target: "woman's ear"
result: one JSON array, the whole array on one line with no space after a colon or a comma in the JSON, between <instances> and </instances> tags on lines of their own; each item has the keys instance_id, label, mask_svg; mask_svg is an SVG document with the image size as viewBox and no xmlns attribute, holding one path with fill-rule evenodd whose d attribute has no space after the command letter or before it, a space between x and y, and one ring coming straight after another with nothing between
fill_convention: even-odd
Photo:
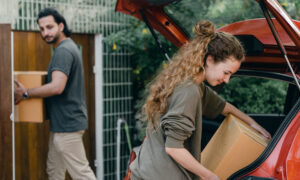
<instances>
[{"instance_id":1,"label":"woman's ear","mask_svg":"<svg viewBox=\"0 0 300 180\"><path fill-rule=\"evenodd\" d=\"M215 64L214 61L213 57L210 55L208 55L206 59L206 66L212 66L210 65Z\"/></svg>"}]
</instances>

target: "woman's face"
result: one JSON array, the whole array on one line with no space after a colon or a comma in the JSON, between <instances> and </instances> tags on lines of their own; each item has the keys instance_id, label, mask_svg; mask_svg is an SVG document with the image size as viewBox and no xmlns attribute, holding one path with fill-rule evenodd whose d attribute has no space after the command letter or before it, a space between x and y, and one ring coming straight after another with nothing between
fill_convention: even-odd
<instances>
[{"instance_id":1,"label":"woman's face","mask_svg":"<svg viewBox=\"0 0 300 180\"><path fill-rule=\"evenodd\" d=\"M241 62L236 59L232 56L229 57L225 59L221 62L215 63L213 57L209 55L207 58L205 68L205 79L211 86L215 86L224 83L222 82L228 83L231 76L233 74L238 70L241 64Z\"/></svg>"}]
</instances>

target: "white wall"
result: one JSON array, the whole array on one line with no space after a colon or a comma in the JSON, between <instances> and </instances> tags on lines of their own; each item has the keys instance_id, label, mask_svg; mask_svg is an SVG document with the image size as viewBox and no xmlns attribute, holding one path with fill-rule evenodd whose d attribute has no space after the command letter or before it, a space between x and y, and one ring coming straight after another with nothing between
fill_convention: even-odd
<instances>
[{"instance_id":1,"label":"white wall","mask_svg":"<svg viewBox=\"0 0 300 180\"><path fill-rule=\"evenodd\" d=\"M17 7L17 0L0 0L0 23L3 24L12 24L13 18L17 16L17 8L13 8L13 7Z\"/></svg>"}]
</instances>

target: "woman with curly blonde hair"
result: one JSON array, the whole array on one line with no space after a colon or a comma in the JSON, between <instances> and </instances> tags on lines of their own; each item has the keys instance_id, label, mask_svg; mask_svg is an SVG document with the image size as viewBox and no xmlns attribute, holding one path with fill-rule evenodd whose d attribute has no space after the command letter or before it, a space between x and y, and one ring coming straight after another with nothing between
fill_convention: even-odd
<instances>
[{"instance_id":1,"label":"woman with curly blonde hair","mask_svg":"<svg viewBox=\"0 0 300 180\"><path fill-rule=\"evenodd\" d=\"M172 180L195 179L219 179L216 175L201 165L200 161L201 145L202 121L202 116L209 118L214 118L220 114L224 115L231 113L247 123L257 130L267 138L271 137L269 133L251 118L220 97L212 90L203 83L205 81L212 86L215 86L222 83L228 83L231 75L239 69L241 63L244 59L244 52L240 43L233 35L222 32L215 32L215 27L210 21L199 21L194 28L195 37L179 49L165 69L150 83L149 95L143 108L144 117L148 122L146 137L135 159L130 166L132 180L140 179L159 180L169 179Z\"/></svg>"}]
</instances>

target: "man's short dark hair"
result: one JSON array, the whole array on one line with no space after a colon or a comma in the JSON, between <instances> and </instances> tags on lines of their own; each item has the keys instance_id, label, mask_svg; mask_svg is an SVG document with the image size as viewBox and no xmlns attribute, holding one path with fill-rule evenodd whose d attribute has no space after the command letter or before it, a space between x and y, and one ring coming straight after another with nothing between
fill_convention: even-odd
<instances>
[{"instance_id":1,"label":"man's short dark hair","mask_svg":"<svg viewBox=\"0 0 300 180\"><path fill-rule=\"evenodd\" d=\"M70 29L68 27L64 17L56 10L53 8L46 8L42 10L41 10L38 15L37 20L38 25L39 23L39 19L50 15L53 16L54 19L57 24L63 23L64 27L64 30L63 31L66 36L66 37L70 37L71 33L72 33Z\"/></svg>"}]
</instances>

